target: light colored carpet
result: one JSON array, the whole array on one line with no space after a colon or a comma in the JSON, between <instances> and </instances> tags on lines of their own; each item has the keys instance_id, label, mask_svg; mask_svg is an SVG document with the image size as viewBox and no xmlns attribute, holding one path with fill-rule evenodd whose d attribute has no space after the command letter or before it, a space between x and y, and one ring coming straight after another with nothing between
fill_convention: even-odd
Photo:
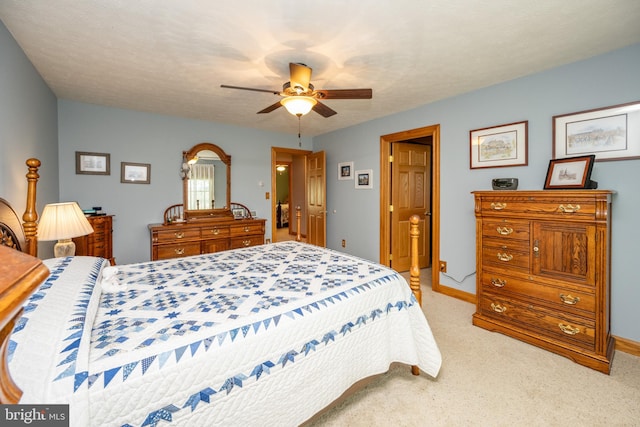
<instances>
[{"instance_id":1,"label":"light colored carpet","mask_svg":"<svg viewBox=\"0 0 640 427\"><path fill-rule=\"evenodd\" d=\"M423 308L443 356L442 368L436 380L424 374L413 376L407 366L394 364L387 373L377 377L364 388L311 420L306 427L333 426L557 426L640 426L640 358L616 350L610 376L574 363L568 359L500 334L487 331L471 325L471 317L475 310L474 305L431 291L428 281L431 273L425 269L423 276Z\"/></svg>"}]
</instances>

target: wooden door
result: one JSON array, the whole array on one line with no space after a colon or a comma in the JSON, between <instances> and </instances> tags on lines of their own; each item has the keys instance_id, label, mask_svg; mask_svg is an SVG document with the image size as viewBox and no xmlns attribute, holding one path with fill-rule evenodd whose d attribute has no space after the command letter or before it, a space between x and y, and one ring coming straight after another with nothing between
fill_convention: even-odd
<instances>
[{"instance_id":1,"label":"wooden door","mask_svg":"<svg viewBox=\"0 0 640 427\"><path fill-rule=\"evenodd\" d=\"M431 145L425 145L400 142L392 144L392 202L393 210L391 214L391 267L398 271L407 271L410 267L410 225L409 220L412 215L418 215L420 219L419 226L420 235L418 243L420 268L430 268L431 253Z\"/></svg>"},{"instance_id":2,"label":"wooden door","mask_svg":"<svg viewBox=\"0 0 640 427\"><path fill-rule=\"evenodd\" d=\"M307 242L322 247L326 247L326 161L324 151L310 154L306 158L307 178Z\"/></svg>"}]
</instances>

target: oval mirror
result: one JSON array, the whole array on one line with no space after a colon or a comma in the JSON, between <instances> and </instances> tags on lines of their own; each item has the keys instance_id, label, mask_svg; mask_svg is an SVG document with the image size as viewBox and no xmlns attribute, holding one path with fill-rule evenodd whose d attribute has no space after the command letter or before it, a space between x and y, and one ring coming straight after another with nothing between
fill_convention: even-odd
<instances>
[{"instance_id":1,"label":"oval mirror","mask_svg":"<svg viewBox=\"0 0 640 427\"><path fill-rule=\"evenodd\" d=\"M183 152L183 198L185 219L189 220L224 217L232 216L230 209L230 188L231 156L227 155L221 148L214 144L204 142L196 145L189 150Z\"/></svg>"}]
</instances>

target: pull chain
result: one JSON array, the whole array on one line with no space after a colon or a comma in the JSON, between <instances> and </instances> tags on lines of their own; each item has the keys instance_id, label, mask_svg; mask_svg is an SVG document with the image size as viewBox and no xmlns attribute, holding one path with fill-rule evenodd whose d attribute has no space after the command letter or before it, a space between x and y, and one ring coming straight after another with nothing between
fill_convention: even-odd
<instances>
[{"instance_id":1,"label":"pull chain","mask_svg":"<svg viewBox=\"0 0 640 427\"><path fill-rule=\"evenodd\" d=\"M299 125L298 137L299 143L299 147L301 147L301 114L297 114Z\"/></svg>"}]
</instances>

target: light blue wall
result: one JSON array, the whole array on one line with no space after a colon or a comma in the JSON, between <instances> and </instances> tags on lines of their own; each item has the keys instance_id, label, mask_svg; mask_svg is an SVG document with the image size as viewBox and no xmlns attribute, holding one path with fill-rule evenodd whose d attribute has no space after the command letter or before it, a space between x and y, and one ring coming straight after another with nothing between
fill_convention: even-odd
<instances>
[{"instance_id":1,"label":"light blue wall","mask_svg":"<svg viewBox=\"0 0 640 427\"><path fill-rule=\"evenodd\" d=\"M327 242L329 247L338 249L342 238L348 239L347 251L374 260L379 259L379 156L381 135L437 124L441 124L441 197L440 258L448 262L448 274L440 277L440 284L475 294L475 228L472 191L490 189L491 179L497 177L519 177L519 189L542 189L552 152L552 116L640 100L640 44L576 63L434 103L413 110L314 138L314 149L327 151L328 180L327 184L328 206ZM591 178L599 182L599 188L614 190L612 222L612 331L616 335L640 341L640 312L637 308L640 301L640 282L635 264L640 254L640 229L637 224L640 210L640 159L619 161L596 162ZM471 170L469 166L469 130L528 120L528 166ZM355 169L374 169L375 188L371 191L354 190L352 181L337 181L337 162L354 161Z\"/></svg>"},{"instance_id":2,"label":"light blue wall","mask_svg":"<svg viewBox=\"0 0 640 427\"><path fill-rule=\"evenodd\" d=\"M45 204L58 201L57 124L57 115L56 98L24 54L4 25L0 21L0 196L9 202L21 218L26 205L26 159L34 157L40 159L42 163L38 188L37 209L40 213ZM40 253L46 256L51 256L53 243L44 241L40 246Z\"/></svg>"},{"instance_id":3,"label":"light blue wall","mask_svg":"<svg viewBox=\"0 0 640 427\"><path fill-rule=\"evenodd\" d=\"M83 209L100 205L106 213L114 215L114 255L118 264L150 260L150 244L147 224L161 222L165 207L182 202L182 182L178 174L182 161L182 152L201 142L210 142L216 144L232 157L231 185L232 189L232 200L246 205L260 217L268 219L266 238L271 238L270 201L265 198L265 193L271 191L271 146L299 148L297 136L267 132L210 122L178 118L63 100L58 100L59 134L60 199L77 201ZM109 153L111 172L109 176L75 174L75 151ZM151 181L150 185L120 183L120 162L151 163ZM302 138L303 149L311 149L311 138Z\"/></svg>"}]
</instances>

